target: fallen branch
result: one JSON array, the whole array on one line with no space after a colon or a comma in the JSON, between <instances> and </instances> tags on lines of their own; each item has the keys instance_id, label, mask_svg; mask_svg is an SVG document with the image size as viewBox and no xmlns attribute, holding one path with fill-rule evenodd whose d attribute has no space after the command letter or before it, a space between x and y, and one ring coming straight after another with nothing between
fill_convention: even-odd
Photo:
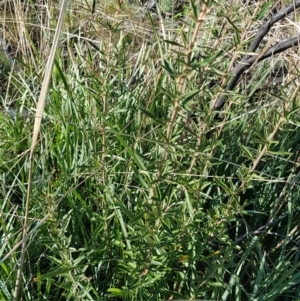
<instances>
[{"instance_id":1,"label":"fallen branch","mask_svg":"<svg viewBox=\"0 0 300 301\"><path fill-rule=\"evenodd\" d=\"M268 49L261 55L257 53L253 54L256 50L266 34L268 33L274 24L285 17L296 9L300 6L300 0L295 1L277 13L263 24L258 30L256 35L248 50L248 53L252 53L251 55L247 54L235 66L232 71L232 77L226 87L224 92L232 91L238 82L242 74L248 69L256 62L261 61L273 55L275 55L284 51L299 44L300 35L277 44L273 46ZM213 106L213 111L220 111L224 106L226 101L226 97L227 96L223 95L216 100Z\"/></svg>"}]
</instances>

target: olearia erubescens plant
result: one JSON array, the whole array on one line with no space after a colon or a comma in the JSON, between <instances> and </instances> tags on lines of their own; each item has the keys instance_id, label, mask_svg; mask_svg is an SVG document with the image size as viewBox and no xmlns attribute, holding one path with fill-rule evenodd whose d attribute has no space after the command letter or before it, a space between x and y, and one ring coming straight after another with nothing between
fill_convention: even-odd
<instances>
[{"instance_id":1,"label":"olearia erubescens plant","mask_svg":"<svg viewBox=\"0 0 300 301\"><path fill-rule=\"evenodd\" d=\"M114 0L68 1L62 30L56 30L62 7L60 1L11 1L1 2L1 36L11 48L10 54L14 61L1 81L0 148L0 236L0 300L294 300L299 300L299 129L299 65L297 19L300 1L173 1L157 1L152 12L145 2ZM48 89L44 88L45 108L43 114L37 106L46 73L50 80ZM58 39L52 72L47 62L55 35ZM34 122L41 121L39 130L33 140Z\"/></svg>"}]
</instances>

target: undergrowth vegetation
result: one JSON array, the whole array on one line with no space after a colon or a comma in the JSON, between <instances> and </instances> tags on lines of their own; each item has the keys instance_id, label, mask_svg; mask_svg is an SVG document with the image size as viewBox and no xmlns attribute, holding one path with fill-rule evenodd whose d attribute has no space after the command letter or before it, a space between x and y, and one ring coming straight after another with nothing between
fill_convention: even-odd
<instances>
[{"instance_id":1,"label":"undergrowth vegetation","mask_svg":"<svg viewBox=\"0 0 300 301\"><path fill-rule=\"evenodd\" d=\"M257 57L232 88L228 86L234 70L247 52L261 25L294 1L240 1L236 0L174 1L177 11L173 15L169 1L159 2L154 13L137 1L107 0L69 1L53 70L38 142L33 158L33 176L29 177L29 153L36 107L60 9L60 1L30 1L8 0L1 3L1 35L10 46L9 51L14 60L1 79L0 150L0 236L0 300L13 300L15 291L23 227L27 228L27 242L22 270L20 295L14 300L164 300L300 300L299 219L300 200L299 175L300 170L299 49L296 42L291 47L265 58L264 54L270 47L299 34L296 5L292 12L274 24L255 52ZM32 181L28 220L24 225L28 182Z\"/></svg>"}]
</instances>

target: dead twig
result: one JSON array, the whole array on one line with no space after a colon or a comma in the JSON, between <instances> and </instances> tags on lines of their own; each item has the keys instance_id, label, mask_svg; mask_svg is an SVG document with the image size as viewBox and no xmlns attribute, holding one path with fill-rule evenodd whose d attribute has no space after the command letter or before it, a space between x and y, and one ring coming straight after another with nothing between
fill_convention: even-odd
<instances>
[{"instance_id":1,"label":"dead twig","mask_svg":"<svg viewBox=\"0 0 300 301\"><path fill-rule=\"evenodd\" d=\"M274 24L285 17L289 14L297 9L300 5L300 0L297 1L294 1L289 5L281 10L264 23L258 30L256 35L249 48L246 55L242 58L240 62L236 64L232 71L232 76L227 85L225 89L225 93L233 90L243 73L248 69L256 62L261 61L273 55L283 52L289 48L299 45L300 35L277 44L267 49L263 54L255 53L260 44L264 37L270 30ZM226 101L226 97L227 96L223 95L217 98L213 106L213 111L220 111L224 106Z\"/></svg>"}]
</instances>

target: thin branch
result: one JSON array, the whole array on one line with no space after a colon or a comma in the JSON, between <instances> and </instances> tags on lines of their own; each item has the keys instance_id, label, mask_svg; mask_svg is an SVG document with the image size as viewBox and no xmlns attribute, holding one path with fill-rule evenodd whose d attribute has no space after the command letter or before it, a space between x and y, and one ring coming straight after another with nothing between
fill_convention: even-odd
<instances>
[{"instance_id":1,"label":"thin branch","mask_svg":"<svg viewBox=\"0 0 300 301\"><path fill-rule=\"evenodd\" d=\"M256 230L249 233L245 233L235 240L235 244L237 244L244 240L248 235L258 235L266 232L266 229L269 228L285 218L288 214L287 213L282 216L283 217L278 218L275 220L266 224L267 225L262 226Z\"/></svg>"},{"instance_id":2,"label":"thin branch","mask_svg":"<svg viewBox=\"0 0 300 301\"><path fill-rule=\"evenodd\" d=\"M178 77L176 82L178 95L174 101L174 107L170 118L167 126L166 135L166 144L163 151L161 159L161 163L158 169L156 179L157 183L159 181L163 172L163 165L167 158L168 152L168 148L170 140L172 135L174 123L179 111L180 105L180 97L184 90L184 85L186 81L185 71L189 68L189 65L193 48L197 39L197 35L206 17L209 12L209 9L206 1L203 1L200 13L195 23L195 26L192 37L185 50L185 62L182 74ZM152 199L155 194L155 185L151 188L150 199Z\"/></svg>"},{"instance_id":3,"label":"thin branch","mask_svg":"<svg viewBox=\"0 0 300 301\"><path fill-rule=\"evenodd\" d=\"M260 57L258 61L264 60L265 59L273 55L275 55L284 51L292 47L299 45L300 35L298 35L298 36L277 44L271 47L266 51L264 55Z\"/></svg>"}]
</instances>

